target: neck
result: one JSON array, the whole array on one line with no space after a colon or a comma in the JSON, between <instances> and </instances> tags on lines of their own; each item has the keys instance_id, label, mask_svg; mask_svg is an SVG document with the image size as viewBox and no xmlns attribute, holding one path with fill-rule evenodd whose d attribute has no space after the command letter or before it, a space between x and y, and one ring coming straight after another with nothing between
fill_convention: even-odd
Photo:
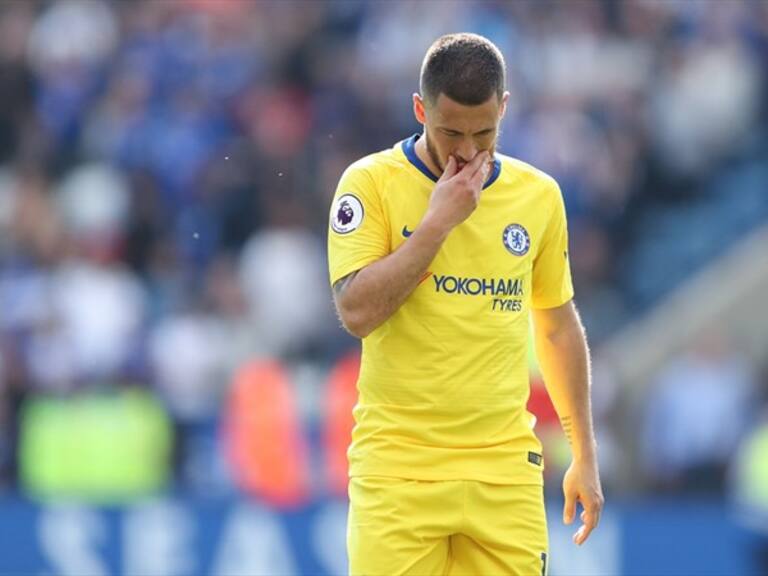
<instances>
[{"instance_id":1,"label":"neck","mask_svg":"<svg viewBox=\"0 0 768 576\"><path fill-rule=\"evenodd\" d=\"M419 159L423 162L432 173L438 177L440 177L443 171L434 163L430 154L427 148L427 134L425 130L415 143L414 150Z\"/></svg>"}]
</instances>

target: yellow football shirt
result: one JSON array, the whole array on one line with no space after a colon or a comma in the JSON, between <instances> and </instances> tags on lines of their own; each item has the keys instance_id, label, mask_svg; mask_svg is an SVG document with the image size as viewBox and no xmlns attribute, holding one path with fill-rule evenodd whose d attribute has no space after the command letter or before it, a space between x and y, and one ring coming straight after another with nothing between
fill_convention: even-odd
<instances>
[{"instance_id":1,"label":"yellow football shirt","mask_svg":"<svg viewBox=\"0 0 768 576\"><path fill-rule=\"evenodd\" d=\"M354 410L355 426L348 455L351 476L377 475L428 480L470 479L494 483L542 483L541 446L533 431L535 419L526 409L529 387L527 354L529 308L549 308L564 304L574 296L568 263L566 218L560 188L550 176L518 160L498 154L478 206L468 219L451 231L420 284L392 316L363 340L358 402ZM417 134L390 149L367 156L351 165L342 175L331 207L328 246L331 283L395 251L421 222L437 179L414 153Z\"/></svg>"}]
</instances>

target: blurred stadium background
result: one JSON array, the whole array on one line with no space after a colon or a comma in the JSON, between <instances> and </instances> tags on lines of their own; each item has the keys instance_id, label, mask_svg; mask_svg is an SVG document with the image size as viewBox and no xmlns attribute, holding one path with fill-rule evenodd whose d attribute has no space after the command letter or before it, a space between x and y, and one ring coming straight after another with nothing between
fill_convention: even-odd
<instances>
[{"instance_id":1,"label":"blurred stadium background","mask_svg":"<svg viewBox=\"0 0 768 576\"><path fill-rule=\"evenodd\" d=\"M552 544L550 574L768 574L768 181L768 3L730 0L444 2L171 0L1 1L0 6L0 574L335 574L344 573L345 463L358 345L340 330L332 309L324 253L329 199L346 164L418 131L410 106L423 53L437 35L458 30L479 32L496 42L507 58L512 104L503 126L499 149L551 172L563 187L571 226L572 263L577 295L594 354L594 405L607 507L601 527L586 547L576 550L560 520L560 478L569 456L534 367L532 403L545 444Z\"/></svg>"}]
</instances>

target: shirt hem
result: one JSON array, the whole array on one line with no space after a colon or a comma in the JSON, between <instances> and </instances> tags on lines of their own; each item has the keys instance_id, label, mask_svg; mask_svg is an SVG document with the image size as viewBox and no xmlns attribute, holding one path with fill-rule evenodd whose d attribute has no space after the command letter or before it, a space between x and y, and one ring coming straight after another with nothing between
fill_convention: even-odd
<instances>
[{"instance_id":1,"label":"shirt hem","mask_svg":"<svg viewBox=\"0 0 768 576\"><path fill-rule=\"evenodd\" d=\"M572 294L564 299L547 300L535 303L531 302L531 308L535 310L550 309L558 307L568 303L573 299L574 295Z\"/></svg>"},{"instance_id":2,"label":"shirt hem","mask_svg":"<svg viewBox=\"0 0 768 576\"><path fill-rule=\"evenodd\" d=\"M370 259L363 259L356 261L344 266L339 266L333 273L329 275L331 287L339 280L353 273L358 271L377 260L377 258L372 258Z\"/></svg>"},{"instance_id":3,"label":"shirt hem","mask_svg":"<svg viewBox=\"0 0 768 576\"><path fill-rule=\"evenodd\" d=\"M385 471L374 469L349 471L349 478L374 476L423 481L455 481L459 480L484 482L489 484L506 485L535 485L544 486L543 470L533 470L528 474L513 474L508 476L456 473L426 474L416 473L412 470L403 470Z\"/></svg>"}]
</instances>

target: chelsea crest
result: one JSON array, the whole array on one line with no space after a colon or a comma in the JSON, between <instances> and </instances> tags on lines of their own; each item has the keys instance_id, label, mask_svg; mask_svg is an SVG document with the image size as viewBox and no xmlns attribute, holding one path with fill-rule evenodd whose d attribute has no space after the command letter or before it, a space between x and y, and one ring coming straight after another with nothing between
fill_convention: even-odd
<instances>
[{"instance_id":1,"label":"chelsea crest","mask_svg":"<svg viewBox=\"0 0 768 576\"><path fill-rule=\"evenodd\" d=\"M519 256L524 256L528 251L530 247L530 237L526 229L522 225L514 223L507 226L503 233L503 242L508 251L514 255Z\"/></svg>"}]
</instances>

